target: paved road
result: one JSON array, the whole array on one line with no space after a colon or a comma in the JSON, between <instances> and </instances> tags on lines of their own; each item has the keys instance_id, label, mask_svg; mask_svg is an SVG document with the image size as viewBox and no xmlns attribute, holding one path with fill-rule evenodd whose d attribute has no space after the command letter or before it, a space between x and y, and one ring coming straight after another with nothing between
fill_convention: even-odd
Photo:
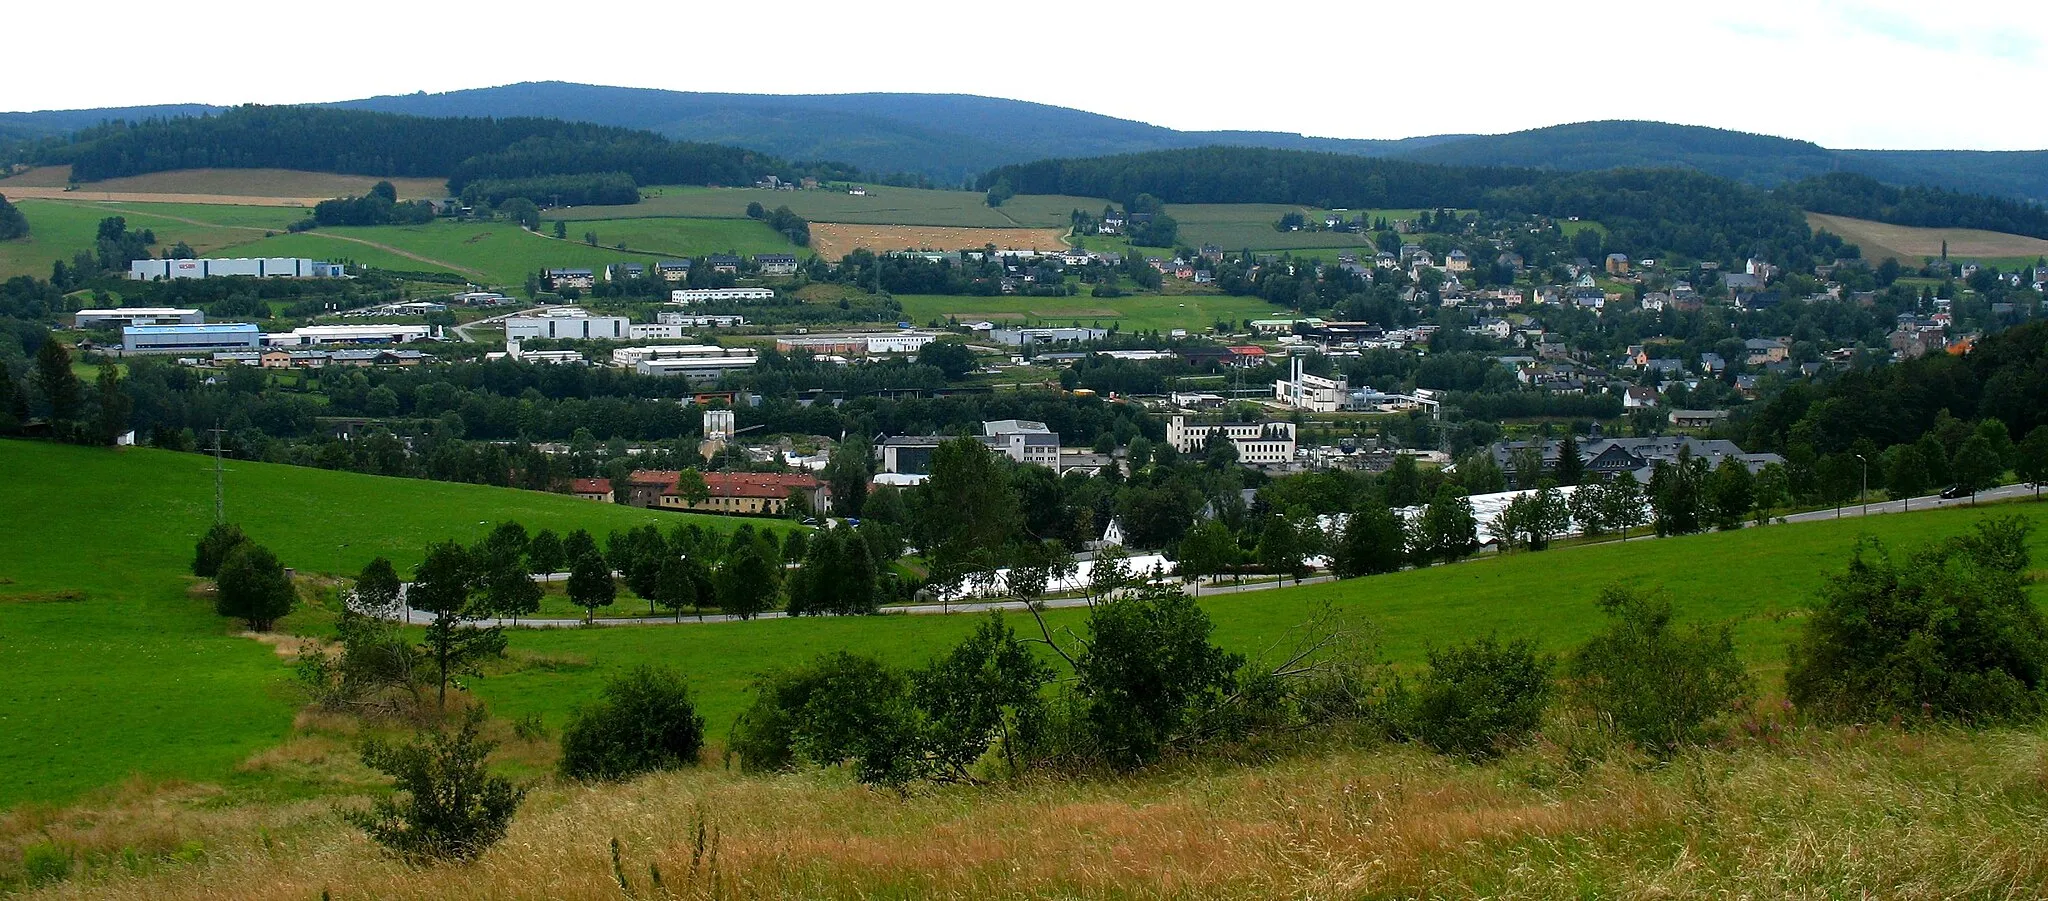
<instances>
[{"instance_id":1,"label":"paved road","mask_svg":"<svg viewBox=\"0 0 2048 901\"><path fill-rule=\"evenodd\" d=\"M550 308L551 305L539 305L478 320L456 326L453 330L460 341L467 343L479 343L476 338L468 333L468 329L479 326L497 322L516 316L535 314Z\"/></svg>"},{"instance_id":2,"label":"paved road","mask_svg":"<svg viewBox=\"0 0 2048 901\"><path fill-rule=\"evenodd\" d=\"M2011 485L1980 492L1976 497L1945 500L1935 495L1911 499L1906 502L1890 501L1866 505L1852 505L1841 508L1794 514L1774 520L1772 524L1819 521L1898 512L1970 505L1974 502L2033 497L2036 490L2026 485ZM937 615L981 612L991 610L1016 611L1026 609L1023 601L997 600L895 606L882 609L884 615ZM1199 593L1203 598L1334 581L1334 575L1320 574L1299 580L1263 581L1237 585L1222 582L1203 586ZM674 617L599 617L592 624L604 626L649 626L740 622L740 617L724 615ZM515 623L509 620L486 621L488 625L540 628L565 628L585 626L583 619L525 618ZM1047 599L1040 605L1046 609L1083 607L1090 602L1084 597ZM420 626L432 622L432 615L407 609L406 622ZM788 613L777 611L760 614L755 619L789 619ZM554 574L541 581L563 581L567 574ZM1655 539L1652 534L1630 540Z\"/></svg>"}]
</instances>

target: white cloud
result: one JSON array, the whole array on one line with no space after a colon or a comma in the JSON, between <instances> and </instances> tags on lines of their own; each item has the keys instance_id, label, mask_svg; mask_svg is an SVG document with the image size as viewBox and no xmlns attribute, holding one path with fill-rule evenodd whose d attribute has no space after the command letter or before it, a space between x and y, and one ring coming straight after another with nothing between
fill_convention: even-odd
<instances>
[{"instance_id":1,"label":"white cloud","mask_svg":"<svg viewBox=\"0 0 2048 901\"><path fill-rule=\"evenodd\" d=\"M169 102L301 102L550 79L683 90L782 93L879 91L972 93L1057 104L1185 129L1264 129L1346 137L1393 137L1452 132L1500 132L1589 119L1645 118L1804 138L1832 147L1947 147L2025 149L2048 147L2048 118L2034 114L2030 88L2048 82L2048 18L1997 0L1947 0L1937 8L1911 0L1728 0L1713 3L1523 2L1185 4L1157 2L981 7L918 0L870 4L787 2L760 8L602 0L577 4L462 6L365 0L341 8L197 0L172 13L151 9L82 34L68 10L37 3L8 14L11 35L76 35L65 40L9 42L14 70L64 74L11 82L0 105L11 109L66 108Z\"/></svg>"}]
</instances>

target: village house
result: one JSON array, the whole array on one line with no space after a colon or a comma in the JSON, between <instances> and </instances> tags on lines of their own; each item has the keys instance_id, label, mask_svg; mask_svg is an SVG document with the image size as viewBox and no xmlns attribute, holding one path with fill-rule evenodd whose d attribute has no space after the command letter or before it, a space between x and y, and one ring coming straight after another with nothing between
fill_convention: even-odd
<instances>
[{"instance_id":1,"label":"village house","mask_svg":"<svg viewBox=\"0 0 2048 901\"><path fill-rule=\"evenodd\" d=\"M579 498L607 503L612 503L614 499L611 481L606 478L576 478L571 481L570 493Z\"/></svg>"}]
</instances>

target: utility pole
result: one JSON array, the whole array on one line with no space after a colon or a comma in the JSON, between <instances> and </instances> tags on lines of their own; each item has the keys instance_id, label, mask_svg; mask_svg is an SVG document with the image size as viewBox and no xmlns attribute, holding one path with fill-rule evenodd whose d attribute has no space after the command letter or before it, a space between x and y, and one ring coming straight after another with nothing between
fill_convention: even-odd
<instances>
[{"instance_id":1,"label":"utility pole","mask_svg":"<svg viewBox=\"0 0 2048 901\"><path fill-rule=\"evenodd\" d=\"M216 427L209 430L215 438L213 451L215 459L214 473L215 477L215 525L225 524L224 513L224 488L221 439L224 429Z\"/></svg>"}]
</instances>

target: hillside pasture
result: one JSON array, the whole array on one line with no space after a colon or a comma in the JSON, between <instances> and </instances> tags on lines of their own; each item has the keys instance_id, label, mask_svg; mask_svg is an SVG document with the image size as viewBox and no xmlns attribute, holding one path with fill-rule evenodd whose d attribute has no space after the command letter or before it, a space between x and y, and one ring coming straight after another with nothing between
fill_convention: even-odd
<instances>
[{"instance_id":1,"label":"hillside pasture","mask_svg":"<svg viewBox=\"0 0 2048 901\"><path fill-rule=\"evenodd\" d=\"M607 247L594 247L577 240L560 240L524 230L514 223L438 221L419 225L324 228L299 235L278 235L227 248L240 255L293 255L272 250L294 251L311 247L328 247L333 255L370 261L378 250L393 256L383 258L390 266L416 270L439 270L465 274L497 287L520 286L528 275L544 268L567 267L599 268L614 262L648 262L660 255L623 252Z\"/></svg>"},{"instance_id":2,"label":"hillside pasture","mask_svg":"<svg viewBox=\"0 0 2048 901\"><path fill-rule=\"evenodd\" d=\"M580 241L584 232L595 232L600 247L609 248L623 242L632 251L680 257L695 257L718 252L730 252L749 256L761 253L796 253L801 257L805 252L763 222L746 218L727 219L662 217L569 222L569 240ZM543 234L551 234L552 226L543 222Z\"/></svg>"},{"instance_id":3,"label":"hillside pasture","mask_svg":"<svg viewBox=\"0 0 2048 901\"><path fill-rule=\"evenodd\" d=\"M814 223L811 227L812 247L822 259L837 261L857 248L876 252L980 250L991 245L999 249L1017 249L1053 252L1067 249L1060 229L1008 228L970 228L915 225L870 225L827 223Z\"/></svg>"},{"instance_id":4,"label":"hillside pasture","mask_svg":"<svg viewBox=\"0 0 2048 901\"><path fill-rule=\"evenodd\" d=\"M0 543L0 703L0 810L25 801L59 801L135 776L227 782L245 757L289 735L296 702L285 687L290 663L213 614L210 596L196 590L187 572L194 543L212 521L213 477L209 458L140 448L117 451L17 441L0 441ZM448 539L474 542L500 521L517 520L532 530L584 528L599 536L648 521L667 527L688 520L729 531L740 519L649 511L536 492L378 477L231 460L226 477L227 515L301 573L352 573L380 554L409 574L429 542ZM789 528L785 523L759 521L756 527Z\"/></svg>"},{"instance_id":5,"label":"hillside pasture","mask_svg":"<svg viewBox=\"0 0 2048 901\"><path fill-rule=\"evenodd\" d=\"M131 230L150 229L157 235L159 251L183 240L201 254L212 253L261 235L263 229L223 224L197 224L143 205L90 203L67 200L16 199L8 196L29 220L31 232L26 238L0 242L0 280L21 275L49 278L55 261L69 261L80 251L90 252L95 246L99 221L110 216L123 216Z\"/></svg>"},{"instance_id":6,"label":"hillside pasture","mask_svg":"<svg viewBox=\"0 0 2048 901\"><path fill-rule=\"evenodd\" d=\"M1330 211L1309 207L1280 204L1174 204L1165 211L1179 223L1179 243L1194 247L1212 243L1230 253L1240 250L1269 251L1294 248L1365 248L1373 245L1373 232L1353 233L1304 230L1288 232L1277 231L1273 226L1286 213L1298 213L1311 222L1320 222ZM1390 220L1415 218L1419 210L1346 210L1341 214L1349 217L1364 216L1371 222L1383 217Z\"/></svg>"},{"instance_id":7,"label":"hillside pasture","mask_svg":"<svg viewBox=\"0 0 2048 901\"><path fill-rule=\"evenodd\" d=\"M1918 267L1925 259L1941 257L1945 241L1948 257L1953 260L1972 259L1988 262L2003 261L2013 265L2030 265L2035 259L2048 254L2048 240L1985 230L1921 228L1810 212L1805 215L1815 230L1824 229L1860 246L1864 257L1874 263L1890 257L1909 267Z\"/></svg>"},{"instance_id":8,"label":"hillside pasture","mask_svg":"<svg viewBox=\"0 0 2048 901\"><path fill-rule=\"evenodd\" d=\"M175 170L82 183L74 194L96 198L103 194L138 195L193 195L229 198L231 202L273 206L284 200L305 201L366 194L377 181L391 181L400 199L438 198L447 196L446 180L430 178L382 178L373 176L262 168L258 169L199 169ZM0 193L8 193L11 186L64 189L69 185L70 166L43 166L0 180Z\"/></svg>"}]
</instances>

